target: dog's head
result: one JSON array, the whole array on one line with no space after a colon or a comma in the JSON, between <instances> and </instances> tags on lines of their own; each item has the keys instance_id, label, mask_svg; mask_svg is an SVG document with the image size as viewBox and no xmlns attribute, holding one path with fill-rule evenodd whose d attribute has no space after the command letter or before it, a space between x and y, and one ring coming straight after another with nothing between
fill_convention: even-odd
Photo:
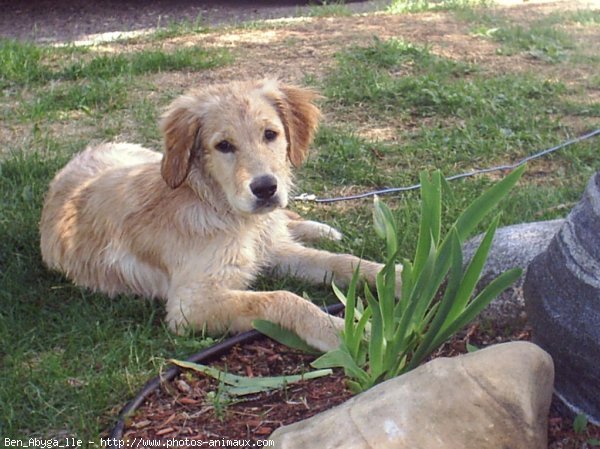
<instances>
[{"instance_id":1,"label":"dog's head","mask_svg":"<svg viewBox=\"0 0 600 449\"><path fill-rule=\"evenodd\" d=\"M204 177L209 176L222 190L232 208L240 213L260 213L286 206L292 182L291 167L300 165L306 156L320 117L319 109L312 103L317 95L309 90L282 84L274 80L265 80L250 82L235 82L196 90L175 100L163 116L161 126L165 143L165 154L162 161L161 172L164 179L171 188L176 188L185 182L190 184L207 182Z\"/></svg>"}]
</instances>

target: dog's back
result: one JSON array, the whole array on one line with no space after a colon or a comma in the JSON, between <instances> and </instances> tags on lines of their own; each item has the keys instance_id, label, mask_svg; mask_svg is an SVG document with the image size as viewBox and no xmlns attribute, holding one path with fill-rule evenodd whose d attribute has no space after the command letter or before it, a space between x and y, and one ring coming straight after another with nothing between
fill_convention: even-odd
<instances>
[{"instance_id":1,"label":"dog's back","mask_svg":"<svg viewBox=\"0 0 600 449\"><path fill-rule=\"evenodd\" d=\"M115 183L110 182L111 177L118 177L149 164L157 166L161 158L161 154L146 149L138 145L122 143L107 143L86 149L74 157L56 176L49 187L40 221L41 249L44 262L51 268L63 271L78 284L113 294L131 291L131 280L140 277L136 282L148 296L156 296L156 292L164 289L159 285L162 281L160 272L148 267L140 273L131 271L131 279L122 279L129 267L139 266L140 261L126 260L132 256L125 250L118 249L118 230L113 226L106 226L109 221L118 219L119 211L116 205L110 206L115 199L111 195ZM99 207L105 209L103 214L95 213L87 214L86 209ZM99 206L97 196L105 196ZM102 189L102 183L108 184ZM114 234L107 236L107 231Z\"/></svg>"}]
</instances>

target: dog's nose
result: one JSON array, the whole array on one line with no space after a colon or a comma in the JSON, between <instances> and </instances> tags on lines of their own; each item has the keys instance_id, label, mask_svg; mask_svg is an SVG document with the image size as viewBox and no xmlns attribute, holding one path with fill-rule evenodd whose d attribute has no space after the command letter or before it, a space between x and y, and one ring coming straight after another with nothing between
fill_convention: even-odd
<instances>
[{"instance_id":1,"label":"dog's nose","mask_svg":"<svg viewBox=\"0 0 600 449\"><path fill-rule=\"evenodd\" d=\"M264 175L254 179L250 185L250 189L255 196L259 199L264 200L271 198L275 194L277 190L277 180L274 176L270 175Z\"/></svg>"}]
</instances>

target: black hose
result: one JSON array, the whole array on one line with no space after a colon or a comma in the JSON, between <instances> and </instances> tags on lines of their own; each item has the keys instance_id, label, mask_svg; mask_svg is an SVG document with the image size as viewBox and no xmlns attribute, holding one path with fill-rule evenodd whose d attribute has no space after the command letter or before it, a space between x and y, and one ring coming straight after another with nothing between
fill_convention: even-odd
<instances>
[{"instance_id":1,"label":"black hose","mask_svg":"<svg viewBox=\"0 0 600 449\"><path fill-rule=\"evenodd\" d=\"M140 407L149 395L153 392L164 382L169 382L182 372L181 367L173 366L163 373L148 381L142 388L135 398L126 404L120 412L117 422L110 434L108 449L116 449L123 448L118 444L121 442L125 426L126 419ZM186 360L188 362L197 363L206 361L223 354L237 344L248 343L262 336L260 332L254 330L238 334L193 355ZM323 310L330 314L335 314L343 310L343 304L339 303L323 308Z\"/></svg>"}]
</instances>

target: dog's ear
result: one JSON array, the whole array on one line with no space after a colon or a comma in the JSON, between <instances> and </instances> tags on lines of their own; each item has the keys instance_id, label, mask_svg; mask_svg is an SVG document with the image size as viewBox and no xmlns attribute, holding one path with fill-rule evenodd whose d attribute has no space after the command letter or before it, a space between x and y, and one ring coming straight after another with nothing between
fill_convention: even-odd
<instances>
[{"instance_id":1,"label":"dog's ear","mask_svg":"<svg viewBox=\"0 0 600 449\"><path fill-rule=\"evenodd\" d=\"M317 93L311 90L287 85L279 85L278 88L280 94L275 96L274 103L277 110L283 123L288 143L288 156L293 166L297 167L305 160L308 153L308 150L314 136L321 114L314 102L319 96Z\"/></svg>"},{"instance_id":2,"label":"dog's ear","mask_svg":"<svg viewBox=\"0 0 600 449\"><path fill-rule=\"evenodd\" d=\"M200 121L198 116L189 107L190 98L186 97L181 97L175 100L163 116L161 120L160 126L164 139L165 153L162 160L161 167L161 175L167 184L174 189L180 186L186 178L189 172L194 151L200 143L199 135L200 131Z\"/></svg>"}]
</instances>

